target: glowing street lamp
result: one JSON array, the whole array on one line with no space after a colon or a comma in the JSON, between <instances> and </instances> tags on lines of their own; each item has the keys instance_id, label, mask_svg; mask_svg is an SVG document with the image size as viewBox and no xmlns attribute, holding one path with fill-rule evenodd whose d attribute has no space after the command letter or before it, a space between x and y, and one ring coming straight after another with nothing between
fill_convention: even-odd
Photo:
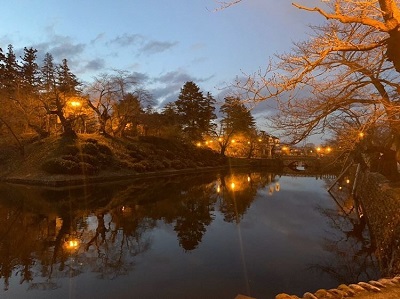
<instances>
[{"instance_id":1,"label":"glowing street lamp","mask_svg":"<svg viewBox=\"0 0 400 299\"><path fill-rule=\"evenodd\" d=\"M77 108L81 106L82 105L81 102L77 101L72 101L68 103L74 108Z\"/></svg>"}]
</instances>

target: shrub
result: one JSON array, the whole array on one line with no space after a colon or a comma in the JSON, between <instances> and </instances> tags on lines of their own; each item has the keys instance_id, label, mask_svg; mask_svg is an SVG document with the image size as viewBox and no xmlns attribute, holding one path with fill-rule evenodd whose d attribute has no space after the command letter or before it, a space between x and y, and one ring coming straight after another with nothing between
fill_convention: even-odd
<instances>
[{"instance_id":1,"label":"shrub","mask_svg":"<svg viewBox=\"0 0 400 299\"><path fill-rule=\"evenodd\" d=\"M152 167L156 170L161 170L166 168L163 162L163 161L156 160L151 163Z\"/></svg>"},{"instance_id":2,"label":"shrub","mask_svg":"<svg viewBox=\"0 0 400 299\"><path fill-rule=\"evenodd\" d=\"M140 173L145 172L146 170L146 166L143 162L142 160L142 162L134 163L133 168L136 171Z\"/></svg>"},{"instance_id":3,"label":"shrub","mask_svg":"<svg viewBox=\"0 0 400 299\"><path fill-rule=\"evenodd\" d=\"M105 155L111 156L113 155L112 150L106 145L102 144L98 143L100 144L97 144L97 149L98 147L99 152Z\"/></svg>"},{"instance_id":4,"label":"shrub","mask_svg":"<svg viewBox=\"0 0 400 299\"><path fill-rule=\"evenodd\" d=\"M92 155L97 156L99 151L97 146L95 144L91 143L84 143L81 148L82 152L83 153Z\"/></svg>"},{"instance_id":5,"label":"shrub","mask_svg":"<svg viewBox=\"0 0 400 299\"><path fill-rule=\"evenodd\" d=\"M60 154L63 155L69 155L74 156L79 153L79 148L75 145L64 145L60 150Z\"/></svg>"},{"instance_id":6,"label":"shrub","mask_svg":"<svg viewBox=\"0 0 400 299\"><path fill-rule=\"evenodd\" d=\"M98 140L91 138L90 138L86 139L86 141L87 143L98 144Z\"/></svg>"},{"instance_id":7,"label":"shrub","mask_svg":"<svg viewBox=\"0 0 400 299\"><path fill-rule=\"evenodd\" d=\"M77 162L82 162L90 164L94 166L99 166L100 163L97 157L89 154L81 154L80 156L79 154L80 161Z\"/></svg>"},{"instance_id":8,"label":"shrub","mask_svg":"<svg viewBox=\"0 0 400 299\"><path fill-rule=\"evenodd\" d=\"M178 160L172 160L171 163L171 167L178 170L181 169L185 168L185 166L182 161Z\"/></svg>"},{"instance_id":9,"label":"shrub","mask_svg":"<svg viewBox=\"0 0 400 299\"><path fill-rule=\"evenodd\" d=\"M72 161L78 163L79 161L79 160L78 156L74 155L62 155L60 158L64 160L67 160Z\"/></svg>"},{"instance_id":10,"label":"shrub","mask_svg":"<svg viewBox=\"0 0 400 299\"><path fill-rule=\"evenodd\" d=\"M50 159L46 161L42 164L42 169L50 174L78 174L80 171L79 163L70 160L66 160L59 158L53 158L55 159Z\"/></svg>"},{"instance_id":11,"label":"shrub","mask_svg":"<svg viewBox=\"0 0 400 299\"><path fill-rule=\"evenodd\" d=\"M96 174L98 172L98 168L91 164L85 162L81 162L77 165L79 165L79 172L83 174L90 175Z\"/></svg>"}]
</instances>

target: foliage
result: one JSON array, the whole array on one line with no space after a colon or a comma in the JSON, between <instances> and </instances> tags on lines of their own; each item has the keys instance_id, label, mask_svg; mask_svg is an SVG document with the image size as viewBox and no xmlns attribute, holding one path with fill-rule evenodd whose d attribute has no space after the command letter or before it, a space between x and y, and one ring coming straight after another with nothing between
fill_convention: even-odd
<instances>
[{"instance_id":1,"label":"foliage","mask_svg":"<svg viewBox=\"0 0 400 299\"><path fill-rule=\"evenodd\" d=\"M211 133L216 138L219 145L221 155L224 157L228 148L231 144L234 136L243 134L248 136L250 139L254 135L256 130L255 121L249 109L247 109L240 98L236 97L229 96L225 97L225 101L220 110L223 116L218 125L216 125Z\"/></svg>"},{"instance_id":2,"label":"foliage","mask_svg":"<svg viewBox=\"0 0 400 299\"><path fill-rule=\"evenodd\" d=\"M177 101L175 102L176 112L179 117L178 120L180 125L188 140L194 141L198 140L202 140L202 135L209 132L212 126L211 121L216 118L214 113L215 107L214 108L215 101L209 92L206 97L205 97L196 84L192 81L188 81L183 86Z\"/></svg>"},{"instance_id":3,"label":"foliage","mask_svg":"<svg viewBox=\"0 0 400 299\"><path fill-rule=\"evenodd\" d=\"M46 177L50 174L67 175L113 175L113 173L136 173L151 172L170 169L182 169L224 165L225 161L216 153L210 150L198 148L189 144L151 136L143 136L139 140L107 138L99 135L91 135L87 138L79 133L77 138L55 137L49 137L33 143L25 148L30 159L11 160L0 158L5 164L5 169L13 169L14 177L27 172L31 173L32 177L40 176Z\"/></svg>"},{"instance_id":4,"label":"foliage","mask_svg":"<svg viewBox=\"0 0 400 299\"><path fill-rule=\"evenodd\" d=\"M397 2L388 0L376 1L346 1L337 0L328 2L326 10L315 8L311 9L296 4L298 8L318 12L327 18L326 24L319 26L311 26L314 33L309 40L295 43L291 52L277 55L277 61L272 61L265 72L251 75L244 84L238 83L239 88L246 94L246 99L251 99L257 102L272 99L277 99L278 113L272 120L277 129L297 143L315 133L345 134L352 145L351 150L355 150L360 132L367 132L379 127L390 128L391 137L385 145L385 149L396 148L400 153L400 110L398 102L400 88L399 81L399 65L390 50L394 43L398 42L400 15ZM389 30L389 24L393 21L397 26ZM392 164L394 168L396 162L393 158Z\"/></svg>"}]
</instances>

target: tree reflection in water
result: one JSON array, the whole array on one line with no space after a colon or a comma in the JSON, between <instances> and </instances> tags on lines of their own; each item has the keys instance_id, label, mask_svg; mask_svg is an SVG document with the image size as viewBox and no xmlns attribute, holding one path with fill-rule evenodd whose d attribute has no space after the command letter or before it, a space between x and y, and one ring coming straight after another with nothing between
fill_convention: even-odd
<instances>
[{"instance_id":1,"label":"tree reflection in water","mask_svg":"<svg viewBox=\"0 0 400 299\"><path fill-rule=\"evenodd\" d=\"M113 279L131 272L135 269L138 257L152 249L153 233L159 226L166 225L176 234L177 243L185 251L195 251L199 246L208 228L218 215L223 221L236 225L241 222L260 192L267 196L280 191L280 186L274 174L265 172L231 172L230 171L189 176L115 183L78 188L56 189L0 185L0 275L7 291L12 276L18 276L20 284L28 283L30 289L54 289L60 287L59 279L77 276L83 273L95 273L99 279ZM351 230L351 217L336 210L320 209L330 222L339 235L329 235L325 241L325 249L336 253L338 257L338 265L313 265L313 268L331 273L343 282L363 275L372 260L369 240L363 232ZM348 259L359 259L359 268L355 270L346 269Z\"/></svg>"},{"instance_id":2,"label":"tree reflection in water","mask_svg":"<svg viewBox=\"0 0 400 299\"><path fill-rule=\"evenodd\" d=\"M31 289L53 289L59 287L53 278L72 277L88 271L97 273L99 278L113 278L127 273L134 268L134 257L148 250L151 245L150 231L155 227L158 219L173 226L180 246L187 251L196 249L215 215L213 210L218 209L224 216L226 222L239 222L254 199L258 189L269 184L274 176L257 173L232 174L228 173L220 173L216 182L215 176L205 175L196 176L189 179L175 178L153 181L140 181L129 185L117 183L112 186L87 186L83 188L71 188L66 190L20 187L8 188L3 185L1 189L0 230L0 274L4 282L4 288L9 289L9 280L13 273L20 277L20 283L29 282ZM34 281L41 276L45 281ZM220 189L216 191L216 183Z\"/></svg>"},{"instance_id":3,"label":"tree reflection in water","mask_svg":"<svg viewBox=\"0 0 400 299\"><path fill-rule=\"evenodd\" d=\"M336 255L336 260L334 264L325 264L311 265L310 268L326 273L337 280L340 283L350 284L359 281L368 281L379 277L379 266L374 255L375 248L370 236L366 222L365 216L359 212L360 208L356 203L351 195L350 186L346 187L342 184L332 189L330 193L336 204L336 209L328 209L318 208L321 214L325 216L333 230L335 234L327 234L325 238L324 249Z\"/></svg>"}]
</instances>

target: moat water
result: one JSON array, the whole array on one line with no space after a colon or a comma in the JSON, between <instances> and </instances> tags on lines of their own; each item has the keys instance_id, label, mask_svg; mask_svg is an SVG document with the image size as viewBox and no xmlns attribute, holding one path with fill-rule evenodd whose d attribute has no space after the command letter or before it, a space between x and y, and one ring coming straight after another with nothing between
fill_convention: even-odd
<instances>
[{"instance_id":1,"label":"moat water","mask_svg":"<svg viewBox=\"0 0 400 299\"><path fill-rule=\"evenodd\" d=\"M299 296L307 291L314 292L321 288L333 288L342 283L346 284L378 278L379 272L367 228L360 224L351 199L345 196L335 201L326 190L332 180L324 176L305 177L282 175L269 172L236 170L230 171L131 181L62 189L0 184L0 298L174 298L204 298L233 299L237 294L269 299L282 292Z\"/></svg>"}]
</instances>

